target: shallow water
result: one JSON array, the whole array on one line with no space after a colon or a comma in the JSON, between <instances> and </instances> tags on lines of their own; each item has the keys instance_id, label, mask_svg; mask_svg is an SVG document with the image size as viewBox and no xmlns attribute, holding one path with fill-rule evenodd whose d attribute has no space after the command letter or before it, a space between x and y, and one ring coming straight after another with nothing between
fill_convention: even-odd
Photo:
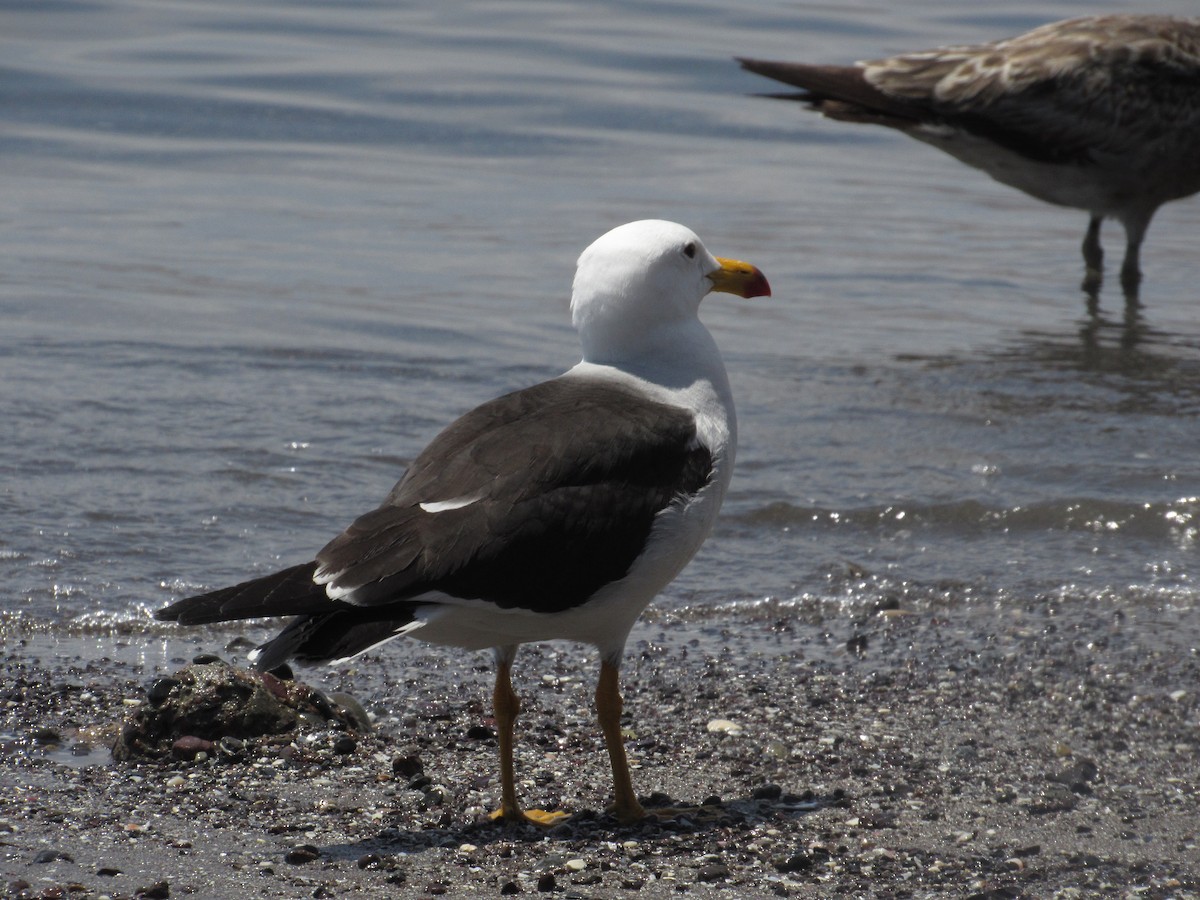
<instances>
[{"instance_id":1,"label":"shallow water","mask_svg":"<svg viewBox=\"0 0 1200 900\"><path fill-rule=\"evenodd\" d=\"M704 315L726 354L741 413L739 469L716 536L659 602L669 609L774 600L804 605L1014 603L1029 598L1195 607L1200 501L1199 201L1161 209L1145 246L1143 308L1131 318L1111 285L1092 314L1078 288L1084 214L1041 205L899 135L834 123L751 95L771 86L737 69L733 54L833 62L1017 32L1049 19L1120 8L1116 3L1013 3L982 15L958 4L634 3L150 3L61 2L9 5L0 73L0 236L6 251L0 286L0 371L8 436L0 447L0 562L10 621L70 623L140 619L171 598L304 559L385 493L410 459L449 418L501 392L554 375L577 359L565 307L576 254L596 236L621 221L660 215L695 227L715 253L752 260L770 276L776 297L747 303L712 297ZM1119 228L1108 228L1109 260L1120 253Z\"/></svg>"}]
</instances>

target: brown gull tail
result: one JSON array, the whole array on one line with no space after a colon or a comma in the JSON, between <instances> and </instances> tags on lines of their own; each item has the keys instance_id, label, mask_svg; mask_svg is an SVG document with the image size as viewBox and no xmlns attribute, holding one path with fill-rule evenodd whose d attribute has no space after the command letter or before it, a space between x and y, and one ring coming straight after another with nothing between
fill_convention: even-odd
<instances>
[{"instance_id":1,"label":"brown gull tail","mask_svg":"<svg viewBox=\"0 0 1200 900\"><path fill-rule=\"evenodd\" d=\"M736 60L746 70L797 88L802 92L795 94L772 94L771 98L796 100L807 103L830 118L845 121L884 125L890 127L906 129L930 118L930 112L922 107L882 92L867 81L861 68L856 66L820 65L740 58Z\"/></svg>"}]
</instances>

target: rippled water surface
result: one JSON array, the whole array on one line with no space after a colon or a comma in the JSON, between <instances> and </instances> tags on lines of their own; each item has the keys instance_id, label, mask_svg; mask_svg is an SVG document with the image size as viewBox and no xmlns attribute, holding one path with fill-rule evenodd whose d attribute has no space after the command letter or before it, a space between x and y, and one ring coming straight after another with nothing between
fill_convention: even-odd
<instances>
[{"instance_id":1,"label":"rippled water surface","mask_svg":"<svg viewBox=\"0 0 1200 900\"><path fill-rule=\"evenodd\" d=\"M1013 603L1036 596L1195 606L1200 565L1200 200L1161 209L1144 250L1143 307L1131 315L1111 288L1091 312L1078 289L1084 214L1044 206L899 135L822 120L798 107L750 96L771 87L737 68L734 54L833 62L1018 32L1048 19L1121 8L1116 3L1006 3L980 12L959 3L647 2L73 2L10 4L0 39L0 242L0 376L7 436L0 446L0 565L8 613L36 623L140 618L173 597L302 560L381 497L438 427L480 401L560 372L578 357L565 306L576 254L613 224L654 215L693 226L715 253L752 260L770 276L776 297L748 303L713 296L704 315L725 351L741 410L740 467L715 537L659 603L704 608L733 603ZM1120 228L1108 227L1109 260L1121 253Z\"/></svg>"}]
</instances>

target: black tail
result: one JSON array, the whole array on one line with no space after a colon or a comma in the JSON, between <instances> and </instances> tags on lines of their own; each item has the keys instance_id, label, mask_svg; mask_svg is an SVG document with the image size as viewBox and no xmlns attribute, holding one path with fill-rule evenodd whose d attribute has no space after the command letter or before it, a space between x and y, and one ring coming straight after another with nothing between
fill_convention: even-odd
<instances>
[{"instance_id":1,"label":"black tail","mask_svg":"<svg viewBox=\"0 0 1200 900\"><path fill-rule=\"evenodd\" d=\"M250 656L258 669L269 671L291 659L307 664L316 664L350 658L396 637L400 629L412 622L412 607L406 604L396 604L388 607L386 613L371 609L347 609L321 614L302 616L294 619L275 637L258 647Z\"/></svg>"},{"instance_id":2,"label":"black tail","mask_svg":"<svg viewBox=\"0 0 1200 900\"><path fill-rule=\"evenodd\" d=\"M161 620L178 622L186 626L249 618L319 614L346 607L329 599L324 586L313 583L317 562L309 562L279 572L205 594L179 600L156 612L155 617Z\"/></svg>"}]
</instances>

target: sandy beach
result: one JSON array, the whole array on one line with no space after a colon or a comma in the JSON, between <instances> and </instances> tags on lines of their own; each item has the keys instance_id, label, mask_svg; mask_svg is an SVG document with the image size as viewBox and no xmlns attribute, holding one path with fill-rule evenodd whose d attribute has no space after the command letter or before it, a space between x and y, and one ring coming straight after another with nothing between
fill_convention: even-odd
<instances>
[{"instance_id":1,"label":"sandy beach","mask_svg":"<svg viewBox=\"0 0 1200 900\"><path fill-rule=\"evenodd\" d=\"M370 734L312 724L202 759L115 762L107 749L123 719L146 701L146 687L203 651L240 663L251 642L237 631L140 629L64 636L10 622L4 633L0 845L5 897L470 897L541 893L561 897L1200 897L1200 819L1196 775L1200 754L1200 628L1186 612L1113 598L1108 603L1036 601L1014 607L928 604L856 614L832 608L823 616L768 602L746 612L651 613L632 635L624 675L627 739L638 792L652 805L689 804L699 811L663 821L624 827L602 813L612 783L590 708L596 663L586 651L567 645L529 647L517 658L517 687L526 702L518 736L518 780L524 803L577 813L550 831L494 825L485 816L499 799L488 658L409 642L341 669L296 673L319 690L351 692L376 719Z\"/></svg>"}]
</instances>

